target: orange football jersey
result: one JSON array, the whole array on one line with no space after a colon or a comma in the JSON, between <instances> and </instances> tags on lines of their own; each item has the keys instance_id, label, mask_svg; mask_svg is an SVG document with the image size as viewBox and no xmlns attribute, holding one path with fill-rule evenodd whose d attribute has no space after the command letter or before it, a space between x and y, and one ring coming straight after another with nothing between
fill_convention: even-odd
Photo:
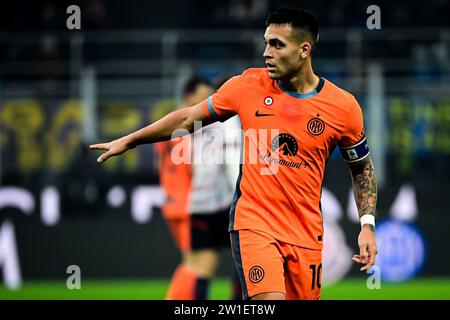
<instances>
[{"instance_id":1,"label":"orange football jersey","mask_svg":"<svg viewBox=\"0 0 450 320\"><path fill-rule=\"evenodd\" d=\"M322 249L323 233L323 221L320 205L322 185L326 162L337 145L349 153L349 160L359 161L357 152L350 147L361 145L369 151L365 141L362 111L354 96L321 77L318 87L310 93L302 94L285 90L278 81L271 80L266 69L254 68L230 79L213 95L202 102L205 114L209 117L223 121L238 113L242 124L244 139L243 161L230 214L229 230L253 229L263 231L271 235L277 240L311 249Z\"/></svg>"}]
</instances>

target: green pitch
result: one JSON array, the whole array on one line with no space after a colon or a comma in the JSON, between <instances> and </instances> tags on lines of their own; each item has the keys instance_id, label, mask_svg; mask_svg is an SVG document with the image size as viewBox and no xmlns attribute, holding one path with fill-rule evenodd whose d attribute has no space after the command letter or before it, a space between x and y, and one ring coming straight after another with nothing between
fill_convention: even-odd
<instances>
[{"instance_id":1,"label":"green pitch","mask_svg":"<svg viewBox=\"0 0 450 320\"><path fill-rule=\"evenodd\" d=\"M16 291L10 291L0 284L0 300L7 299L104 299L140 299L159 300L164 298L168 283L167 279L159 280L155 279L151 280L87 280L82 280L80 290L71 290L67 289L65 280L43 281L35 281L25 282L21 289ZM323 288L323 300L372 299L382 299L386 300L397 299L429 299L450 300L450 278L434 278L429 279L419 279L400 284L393 284L381 283L381 288L368 290L365 279L349 279ZM224 279L213 280L210 292L210 298L214 300L229 300L231 288L229 282Z\"/></svg>"}]
</instances>

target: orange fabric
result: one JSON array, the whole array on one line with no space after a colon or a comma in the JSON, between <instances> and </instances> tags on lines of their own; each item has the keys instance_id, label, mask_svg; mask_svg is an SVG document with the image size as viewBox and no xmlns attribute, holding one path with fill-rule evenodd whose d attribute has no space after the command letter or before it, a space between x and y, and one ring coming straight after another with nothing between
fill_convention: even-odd
<instances>
[{"instance_id":1,"label":"orange fabric","mask_svg":"<svg viewBox=\"0 0 450 320\"><path fill-rule=\"evenodd\" d=\"M242 262L242 268L245 279L247 293L249 298L261 293L274 292L281 292L286 294L286 299L293 300L307 300L320 299L321 295L321 274L322 250L312 250L293 245L287 244L276 240L267 233L253 230L239 230L240 257Z\"/></svg>"},{"instance_id":2,"label":"orange fabric","mask_svg":"<svg viewBox=\"0 0 450 320\"><path fill-rule=\"evenodd\" d=\"M181 264L176 270L173 275L169 287L166 297L166 300L194 300L197 280L197 276L194 270L190 268L183 264Z\"/></svg>"},{"instance_id":3,"label":"orange fabric","mask_svg":"<svg viewBox=\"0 0 450 320\"><path fill-rule=\"evenodd\" d=\"M230 215L230 230L252 229L264 231L280 241L312 249L321 250L323 234L322 216L320 208L321 191L326 162L336 145L349 146L361 140L364 136L363 118L361 109L353 96L325 79L322 88L315 96L307 98L294 97L281 88L277 82L269 78L267 69L249 69L241 75L234 77L224 84L213 96L202 102L205 114L209 117L223 121L235 114L239 115L244 132L244 161L234 209ZM267 134L261 134L265 129Z\"/></svg>"},{"instance_id":4,"label":"orange fabric","mask_svg":"<svg viewBox=\"0 0 450 320\"><path fill-rule=\"evenodd\" d=\"M190 139L187 135L185 137L155 144L155 150L157 151L159 158L159 169L160 183L166 195L166 201L162 208L163 215L167 219L188 217L188 204L191 185L191 165L188 163L178 163L174 161L172 153L180 158L177 159L178 162L182 157L189 156L182 153L184 150L188 150L190 147ZM179 149L181 153L177 153Z\"/></svg>"},{"instance_id":5,"label":"orange fabric","mask_svg":"<svg viewBox=\"0 0 450 320\"><path fill-rule=\"evenodd\" d=\"M171 233L176 245L181 252L185 253L191 250L191 226L190 215L180 218L174 218L166 219Z\"/></svg>"}]
</instances>

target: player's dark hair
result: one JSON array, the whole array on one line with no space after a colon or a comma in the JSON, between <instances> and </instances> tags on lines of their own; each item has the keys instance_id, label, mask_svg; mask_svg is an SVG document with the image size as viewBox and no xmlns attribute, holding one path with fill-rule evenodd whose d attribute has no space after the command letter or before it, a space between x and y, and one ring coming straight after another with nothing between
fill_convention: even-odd
<instances>
[{"instance_id":1,"label":"player's dark hair","mask_svg":"<svg viewBox=\"0 0 450 320\"><path fill-rule=\"evenodd\" d=\"M319 30L318 22L312 14L307 11L303 9L283 8L272 12L267 16L266 23L266 27L272 24L288 24L295 28L299 29L307 34L312 42L312 47L314 48L318 40Z\"/></svg>"},{"instance_id":2,"label":"player's dark hair","mask_svg":"<svg viewBox=\"0 0 450 320\"><path fill-rule=\"evenodd\" d=\"M183 88L183 96L185 96L194 93L199 85L203 85L212 86L208 81L198 76L192 76L192 77L188 79Z\"/></svg>"}]
</instances>

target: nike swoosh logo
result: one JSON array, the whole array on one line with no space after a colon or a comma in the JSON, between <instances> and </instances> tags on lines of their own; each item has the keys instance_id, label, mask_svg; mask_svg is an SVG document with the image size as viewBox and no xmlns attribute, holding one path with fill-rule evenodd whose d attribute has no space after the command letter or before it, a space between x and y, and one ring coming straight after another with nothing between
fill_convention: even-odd
<instances>
[{"instance_id":1,"label":"nike swoosh logo","mask_svg":"<svg viewBox=\"0 0 450 320\"><path fill-rule=\"evenodd\" d=\"M275 116L275 114L265 114L259 113L259 110L258 110L255 112L255 116L258 117L271 116Z\"/></svg>"}]
</instances>

